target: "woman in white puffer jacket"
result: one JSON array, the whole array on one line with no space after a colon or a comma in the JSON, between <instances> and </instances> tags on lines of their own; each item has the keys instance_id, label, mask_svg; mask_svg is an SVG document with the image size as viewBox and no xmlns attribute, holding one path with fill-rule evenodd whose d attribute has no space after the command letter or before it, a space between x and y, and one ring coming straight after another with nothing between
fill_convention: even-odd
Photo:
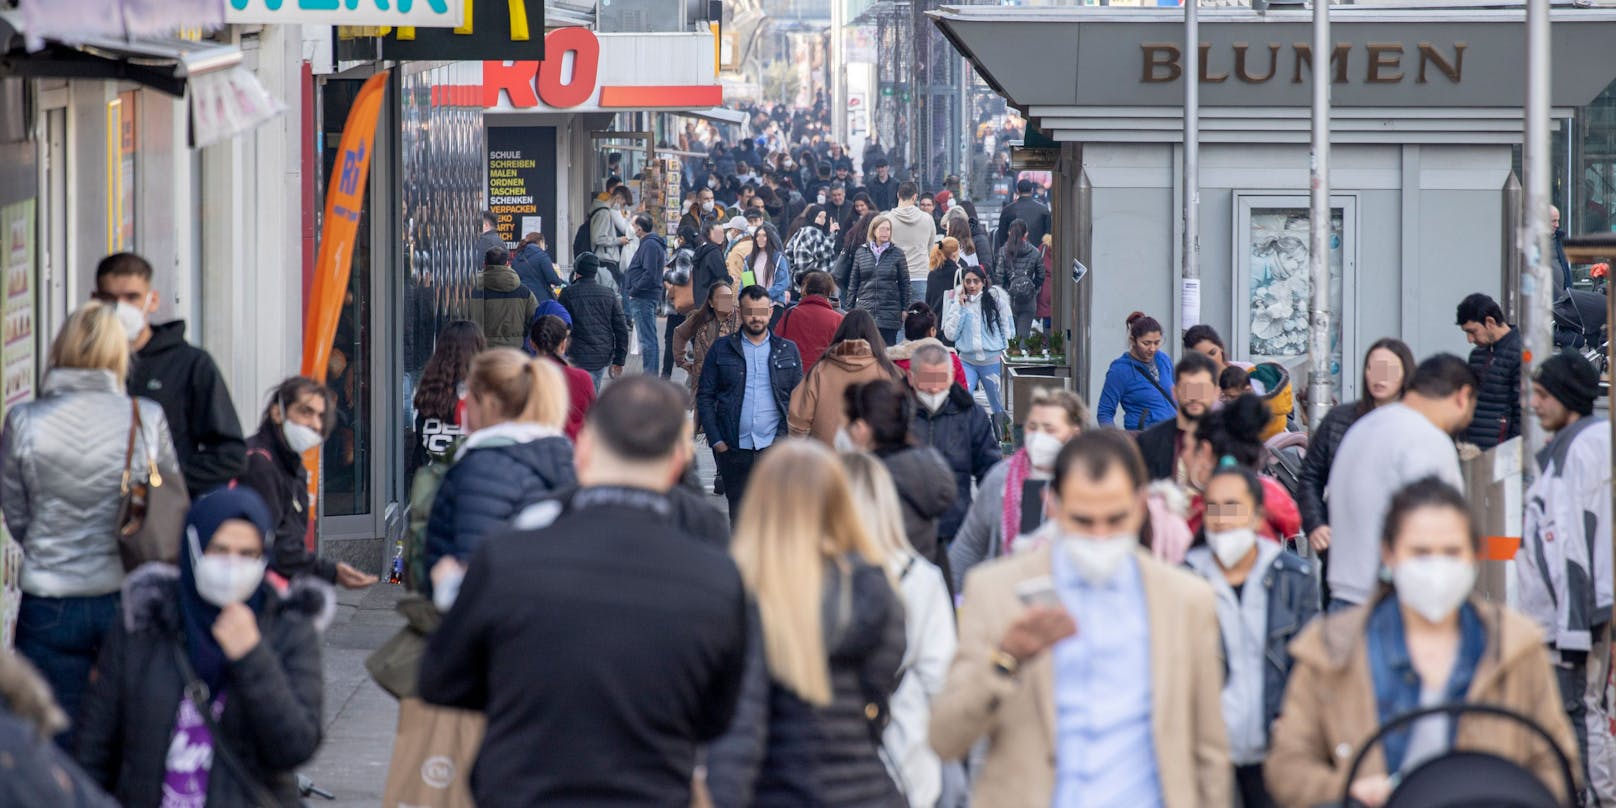
<instances>
[{"instance_id":1,"label":"woman in white puffer jacket","mask_svg":"<svg viewBox=\"0 0 1616 808\"><path fill-rule=\"evenodd\" d=\"M888 556L888 570L900 591L906 610L906 648L901 669L902 678L888 705L891 719L883 734L883 759L912 808L936 806L943 790L942 762L928 744L931 704L940 692L958 643L950 599L941 571L918 554L905 537L895 483L881 460L863 452L841 455L861 518Z\"/></svg>"}]
</instances>

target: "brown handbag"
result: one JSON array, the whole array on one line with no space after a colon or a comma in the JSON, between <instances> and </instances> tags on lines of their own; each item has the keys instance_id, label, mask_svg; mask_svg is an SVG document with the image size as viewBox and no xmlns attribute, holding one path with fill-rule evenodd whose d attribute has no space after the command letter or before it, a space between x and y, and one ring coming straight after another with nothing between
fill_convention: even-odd
<instances>
[{"instance_id":1,"label":"brown handbag","mask_svg":"<svg viewBox=\"0 0 1616 808\"><path fill-rule=\"evenodd\" d=\"M154 449L147 445L145 480L134 480L136 436L143 432L138 400L130 397L132 417L120 487L121 499L117 517L119 551L125 571L130 571L147 562L178 563L179 545L191 501L181 479L164 479L158 469Z\"/></svg>"}]
</instances>

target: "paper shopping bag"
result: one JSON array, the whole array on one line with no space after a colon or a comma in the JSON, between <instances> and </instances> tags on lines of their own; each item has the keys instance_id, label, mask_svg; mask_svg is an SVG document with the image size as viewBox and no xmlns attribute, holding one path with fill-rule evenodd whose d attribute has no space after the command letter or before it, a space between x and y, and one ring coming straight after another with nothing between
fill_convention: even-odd
<instances>
[{"instance_id":1,"label":"paper shopping bag","mask_svg":"<svg viewBox=\"0 0 1616 808\"><path fill-rule=\"evenodd\" d=\"M418 698L401 699L398 727L382 803L385 808L474 808L469 782L469 775L484 735L486 720L483 713L429 705Z\"/></svg>"}]
</instances>

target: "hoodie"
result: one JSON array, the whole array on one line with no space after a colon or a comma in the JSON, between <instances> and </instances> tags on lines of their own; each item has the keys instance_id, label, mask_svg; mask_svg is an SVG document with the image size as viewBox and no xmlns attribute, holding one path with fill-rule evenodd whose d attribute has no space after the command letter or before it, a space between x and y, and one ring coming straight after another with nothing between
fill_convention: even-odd
<instances>
[{"instance_id":1,"label":"hoodie","mask_svg":"<svg viewBox=\"0 0 1616 808\"><path fill-rule=\"evenodd\" d=\"M162 407L188 490L194 499L232 480L246 470L245 444L242 430L227 386L217 365L207 352L186 342L184 321L180 320L152 326L151 340L133 356L126 388L130 396L152 399Z\"/></svg>"},{"instance_id":2,"label":"hoodie","mask_svg":"<svg viewBox=\"0 0 1616 808\"><path fill-rule=\"evenodd\" d=\"M792 393L787 418L791 437L809 436L832 446L837 432L845 423L843 392L851 385L890 377L866 340L845 340L830 347L813 366L803 381Z\"/></svg>"},{"instance_id":3,"label":"hoodie","mask_svg":"<svg viewBox=\"0 0 1616 808\"><path fill-rule=\"evenodd\" d=\"M892 243L902 250L911 281L926 281L930 271L929 254L938 234L935 219L914 205L899 205L889 215L893 222Z\"/></svg>"},{"instance_id":4,"label":"hoodie","mask_svg":"<svg viewBox=\"0 0 1616 808\"><path fill-rule=\"evenodd\" d=\"M489 347L501 347L523 348L528 324L539 304L533 293L523 285L517 273L508 266L491 265L485 267L472 293L470 304L471 319L482 328Z\"/></svg>"}]
</instances>

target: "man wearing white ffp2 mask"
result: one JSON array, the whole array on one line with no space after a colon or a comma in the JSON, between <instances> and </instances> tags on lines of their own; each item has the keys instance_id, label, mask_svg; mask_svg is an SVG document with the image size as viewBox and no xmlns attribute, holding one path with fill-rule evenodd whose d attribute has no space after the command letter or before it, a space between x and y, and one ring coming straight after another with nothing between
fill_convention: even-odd
<instances>
[{"instance_id":1,"label":"man wearing white ffp2 mask","mask_svg":"<svg viewBox=\"0 0 1616 808\"><path fill-rule=\"evenodd\" d=\"M962 759L982 737L991 738L972 802L983 805L1080 804L1084 794L1106 793L1116 805L1228 805L1232 789L1227 737L1219 703L1223 666L1213 595L1207 584L1186 571L1156 561L1136 546L1146 515L1144 466L1130 438L1118 430L1100 430L1077 435L1059 454L1046 507L1057 540L980 569L968 579L961 612L959 650L934 709L930 739L943 759ZM1104 721L1094 711L1104 703Z\"/></svg>"}]
</instances>

